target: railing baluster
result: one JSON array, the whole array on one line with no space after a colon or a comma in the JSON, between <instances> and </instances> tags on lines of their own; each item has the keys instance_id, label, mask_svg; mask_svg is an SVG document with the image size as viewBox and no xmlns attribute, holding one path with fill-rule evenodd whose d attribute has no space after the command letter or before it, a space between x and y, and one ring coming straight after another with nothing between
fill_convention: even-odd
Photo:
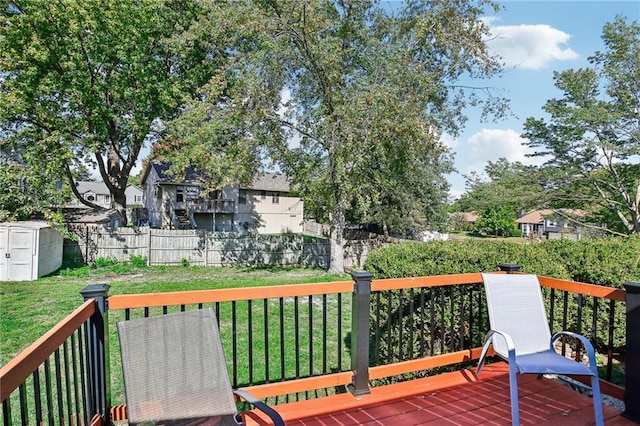
<instances>
[{"instance_id":1,"label":"railing baluster","mask_svg":"<svg viewBox=\"0 0 640 426\"><path fill-rule=\"evenodd\" d=\"M313 376L314 372L313 363L313 320L313 296L309 295L308 298L308 332L309 340L308 338L309 361L309 375Z\"/></svg>"},{"instance_id":2,"label":"railing baluster","mask_svg":"<svg viewBox=\"0 0 640 426\"><path fill-rule=\"evenodd\" d=\"M73 426L71 423L73 416L72 396L71 389L71 374L69 360L69 339L64 342L63 347L63 362L64 368L65 386L65 390L67 405L67 411L66 416L69 426Z\"/></svg>"},{"instance_id":3,"label":"railing baluster","mask_svg":"<svg viewBox=\"0 0 640 426\"><path fill-rule=\"evenodd\" d=\"M423 357L426 355L425 332L426 327L425 326L425 288L421 286L420 291L420 300L419 304L420 308L420 356Z\"/></svg>"},{"instance_id":4,"label":"railing baluster","mask_svg":"<svg viewBox=\"0 0 640 426\"><path fill-rule=\"evenodd\" d=\"M270 374L269 352L269 326L268 303L268 299L263 299L263 319L264 341L264 351L265 383L269 383Z\"/></svg>"},{"instance_id":5,"label":"railing baluster","mask_svg":"<svg viewBox=\"0 0 640 426\"><path fill-rule=\"evenodd\" d=\"M294 330L295 352L295 378L300 378L300 335L299 312L299 300L298 296L294 296Z\"/></svg>"},{"instance_id":6,"label":"railing baluster","mask_svg":"<svg viewBox=\"0 0 640 426\"><path fill-rule=\"evenodd\" d=\"M608 332L607 353L607 360L606 379L611 382L612 379L613 355L613 348L615 325L615 301L610 299L609 304Z\"/></svg>"},{"instance_id":7,"label":"railing baluster","mask_svg":"<svg viewBox=\"0 0 640 426\"><path fill-rule=\"evenodd\" d=\"M11 409L10 398L7 398L3 403L2 405L3 409L3 426L12 426L13 424L12 420Z\"/></svg>"},{"instance_id":8,"label":"railing baluster","mask_svg":"<svg viewBox=\"0 0 640 426\"><path fill-rule=\"evenodd\" d=\"M54 353L54 364L56 383L57 407L59 423L64 426L64 410L63 399L62 376L61 372L60 351L58 347Z\"/></svg>"},{"instance_id":9,"label":"railing baluster","mask_svg":"<svg viewBox=\"0 0 640 426\"><path fill-rule=\"evenodd\" d=\"M380 345L381 335L380 320L381 314L380 297L380 291L375 292L375 327L374 336L375 346L374 351L375 351L374 355L375 365L380 365Z\"/></svg>"},{"instance_id":10,"label":"railing baluster","mask_svg":"<svg viewBox=\"0 0 640 426\"><path fill-rule=\"evenodd\" d=\"M404 361L403 352L403 340L404 342L403 333L404 329L403 324L404 299L404 290L400 288L398 296L398 361Z\"/></svg>"},{"instance_id":11,"label":"railing baluster","mask_svg":"<svg viewBox=\"0 0 640 426\"><path fill-rule=\"evenodd\" d=\"M248 299L247 304L248 326L248 356L249 378L249 385L254 385L253 364L253 341L252 306L252 301Z\"/></svg>"},{"instance_id":12,"label":"railing baluster","mask_svg":"<svg viewBox=\"0 0 640 426\"><path fill-rule=\"evenodd\" d=\"M392 357L393 348L392 347L392 326L391 322L392 320L392 292L388 290L387 305L387 360L387 364L393 362Z\"/></svg>"},{"instance_id":13,"label":"railing baluster","mask_svg":"<svg viewBox=\"0 0 640 426\"><path fill-rule=\"evenodd\" d=\"M568 310L568 297L569 295L567 291L563 291L563 307L562 326L562 330L567 330ZM561 352L563 356L566 356L566 338L563 336L561 339L562 347Z\"/></svg>"},{"instance_id":14,"label":"railing baluster","mask_svg":"<svg viewBox=\"0 0 640 426\"><path fill-rule=\"evenodd\" d=\"M430 314L431 318L430 331L430 340L429 344L430 348L430 354L432 357L435 353L435 349L434 345L435 339L435 331L436 327L435 326L436 322L435 313L435 290L432 286L429 290L430 290Z\"/></svg>"},{"instance_id":15,"label":"railing baluster","mask_svg":"<svg viewBox=\"0 0 640 426\"><path fill-rule=\"evenodd\" d=\"M232 365L233 375L232 379L234 388L238 388L238 353L237 330L237 306L236 301L232 301L231 305L232 325L231 323L232 331Z\"/></svg>"},{"instance_id":16,"label":"railing baluster","mask_svg":"<svg viewBox=\"0 0 640 426\"><path fill-rule=\"evenodd\" d=\"M337 344L338 342L337 349L337 359L338 371L343 371L342 358L342 293L338 293L337 296Z\"/></svg>"},{"instance_id":17,"label":"railing baluster","mask_svg":"<svg viewBox=\"0 0 640 426\"><path fill-rule=\"evenodd\" d=\"M413 347L414 349L414 330L415 326L414 315L414 302L415 292L413 288L410 289L409 301L410 305L409 306L409 336L407 348L407 354L409 359L414 359Z\"/></svg>"},{"instance_id":18,"label":"railing baluster","mask_svg":"<svg viewBox=\"0 0 640 426\"><path fill-rule=\"evenodd\" d=\"M53 426L54 424L54 412L52 396L52 387L51 378L50 363L48 358L44 363L44 369L45 391L46 401L47 415L48 425Z\"/></svg>"},{"instance_id":19,"label":"railing baluster","mask_svg":"<svg viewBox=\"0 0 640 426\"><path fill-rule=\"evenodd\" d=\"M279 317L280 339L280 372L281 370L280 379L282 381L284 381L286 377L285 364L285 336L284 313L284 298L280 297L279 300Z\"/></svg>"},{"instance_id":20,"label":"railing baluster","mask_svg":"<svg viewBox=\"0 0 640 426\"><path fill-rule=\"evenodd\" d=\"M36 425L43 425L43 419L42 404L40 382L40 373L39 368L36 368L32 375L34 394L34 404L36 419Z\"/></svg>"},{"instance_id":21,"label":"railing baluster","mask_svg":"<svg viewBox=\"0 0 640 426\"><path fill-rule=\"evenodd\" d=\"M327 373L327 295L323 293L322 298L322 337L323 335L322 342L322 373L325 374Z\"/></svg>"},{"instance_id":22,"label":"railing baluster","mask_svg":"<svg viewBox=\"0 0 640 426\"><path fill-rule=\"evenodd\" d=\"M28 419L28 415L27 396L26 383L22 383L19 387L19 394L20 410L21 422L22 426L28 426L29 422Z\"/></svg>"}]
</instances>

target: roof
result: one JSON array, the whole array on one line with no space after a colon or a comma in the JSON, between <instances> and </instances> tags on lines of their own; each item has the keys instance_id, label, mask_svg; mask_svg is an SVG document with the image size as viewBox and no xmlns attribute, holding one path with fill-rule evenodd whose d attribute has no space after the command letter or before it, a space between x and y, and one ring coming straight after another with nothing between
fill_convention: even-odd
<instances>
[{"instance_id":1,"label":"roof","mask_svg":"<svg viewBox=\"0 0 640 426\"><path fill-rule=\"evenodd\" d=\"M255 177L252 183L248 185L238 185L242 188L247 189L286 192L290 192L290 185L288 177L286 175L274 173L258 173ZM168 174L171 163L154 160L149 163L150 165L145 172L142 178L142 182L146 181L149 171L153 168L156 172L159 178L159 183L176 183L175 176ZM199 185L203 182L199 173L189 166L185 171L185 178L180 182Z\"/></svg>"},{"instance_id":2,"label":"roof","mask_svg":"<svg viewBox=\"0 0 640 426\"><path fill-rule=\"evenodd\" d=\"M37 229L48 228L52 226L47 222L39 221L16 221L14 222L1 222L0 227L15 228L22 228Z\"/></svg>"},{"instance_id":3,"label":"roof","mask_svg":"<svg viewBox=\"0 0 640 426\"><path fill-rule=\"evenodd\" d=\"M119 213L114 209L97 209L87 208L85 209L78 209L70 210L64 213L65 221L67 223L109 223L112 218L118 216L119 218Z\"/></svg>"},{"instance_id":4,"label":"roof","mask_svg":"<svg viewBox=\"0 0 640 426\"><path fill-rule=\"evenodd\" d=\"M585 213L579 210L565 209L543 209L541 210L535 210L528 213L517 219L516 218L516 223L526 223L539 224L543 223L545 217L548 217L554 215L561 215L566 216L568 215L581 216Z\"/></svg>"},{"instance_id":5,"label":"roof","mask_svg":"<svg viewBox=\"0 0 640 426\"><path fill-rule=\"evenodd\" d=\"M240 187L242 188L258 190L266 190L270 191L289 192L290 190L290 184L288 179L286 175L281 174L269 173L259 173L253 180L252 184L248 185L241 185Z\"/></svg>"},{"instance_id":6,"label":"roof","mask_svg":"<svg viewBox=\"0 0 640 426\"><path fill-rule=\"evenodd\" d=\"M76 181L76 187L79 193L82 194L90 192L97 194L110 194L109 190L106 185L103 181Z\"/></svg>"},{"instance_id":7,"label":"roof","mask_svg":"<svg viewBox=\"0 0 640 426\"><path fill-rule=\"evenodd\" d=\"M470 212L465 212L461 213L464 221L472 223L478 221L479 217L480 217L476 211L472 211Z\"/></svg>"}]
</instances>

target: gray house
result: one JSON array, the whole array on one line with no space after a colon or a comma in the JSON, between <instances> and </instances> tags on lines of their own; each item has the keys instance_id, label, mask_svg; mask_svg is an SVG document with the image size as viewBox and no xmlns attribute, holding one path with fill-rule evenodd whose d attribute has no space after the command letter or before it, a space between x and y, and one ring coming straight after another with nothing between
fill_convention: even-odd
<instances>
[{"instance_id":1,"label":"gray house","mask_svg":"<svg viewBox=\"0 0 640 426\"><path fill-rule=\"evenodd\" d=\"M184 179L179 181L167 173L170 164L152 160L146 167L141 180L144 206L147 214L149 226L167 229L202 229L223 232L256 232L264 234L302 233L303 209L303 202L300 198L291 196L289 181L284 175L271 173L258 174L250 185L230 185L221 190L203 194L201 176L191 169L186 170Z\"/></svg>"}]
</instances>

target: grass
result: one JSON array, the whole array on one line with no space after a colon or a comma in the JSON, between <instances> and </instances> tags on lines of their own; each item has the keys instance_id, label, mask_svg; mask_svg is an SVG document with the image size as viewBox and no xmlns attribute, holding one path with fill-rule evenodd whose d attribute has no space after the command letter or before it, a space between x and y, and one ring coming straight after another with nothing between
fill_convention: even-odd
<instances>
[{"instance_id":1,"label":"grass","mask_svg":"<svg viewBox=\"0 0 640 426\"><path fill-rule=\"evenodd\" d=\"M131 264L108 263L104 266L99 268L85 266L78 268L66 268L55 274L31 282L0 282L0 364L5 364L76 308L83 302L80 292L86 285L94 283L106 283L110 286L109 295L128 294L259 286L322 282L351 279L346 275L339 276L331 275L320 269L287 268L193 267L137 267Z\"/></svg>"},{"instance_id":2,"label":"grass","mask_svg":"<svg viewBox=\"0 0 640 426\"><path fill-rule=\"evenodd\" d=\"M5 364L76 308L82 303L81 290L88 284L105 283L110 286L109 295L180 291L324 282L350 280L349 275L331 275L322 270L278 267L267 268L215 267L148 267L133 263L122 264L102 259L98 265L63 269L57 273L31 282L1 282L0 288L0 364ZM279 330L278 300L270 300L266 303L258 301L251 305L253 336L250 340L248 323L249 303L237 302L238 380L239 384L258 383L265 380L265 360L269 360L269 375L272 379L280 376L280 337L265 339L263 325L266 318L270 330ZM330 310L327 320L329 332L325 342L316 333L323 328L321 308L315 298L312 303L300 299L299 316L301 325L313 321L313 329L301 329L299 336L301 374L320 374L318 363L322 356L323 345L341 352L343 366L349 362L345 344L336 341L338 328L345 329L350 323L350 299L343 298L342 324L336 324L337 312L336 295L328 295L327 300ZM109 314L109 329L112 399L113 404L124 404L124 397L116 322L124 318L124 312L111 310ZM294 340L293 319L293 300L284 300L284 338L287 348L284 369L284 376L292 377L297 374L291 344ZM221 334L228 364L231 364L231 303L224 303L219 306ZM250 347L253 352L253 370L250 378L247 353ZM329 365L335 366L337 355L335 350L330 352ZM28 393L33 399L33 386L28 384ZM142 315L133 309L132 317ZM305 352L311 344L313 353ZM159 314L153 307L151 315ZM12 415L19 416L18 409ZM18 398L15 392L11 398ZM34 415L30 406L30 416Z\"/></svg>"}]
</instances>

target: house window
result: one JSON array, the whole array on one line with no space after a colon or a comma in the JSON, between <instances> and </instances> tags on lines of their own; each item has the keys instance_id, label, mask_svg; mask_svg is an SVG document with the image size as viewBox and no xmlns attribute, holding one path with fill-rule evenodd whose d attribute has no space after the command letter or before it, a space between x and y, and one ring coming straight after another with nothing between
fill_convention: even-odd
<instances>
[{"instance_id":1,"label":"house window","mask_svg":"<svg viewBox=\"0 0 640 426\"><path fill-rule=\"evenodd\" d=\"M272 195L272 203L274 204L278 204L279 202L279 193L277 192L273 192Z\"/></svg>"},{"instance_id":2,"label":"house window","mask_svg":"<svg viewBox=\"0 0 640 426\"><path fill-rule=\"evenodd\" d=\"M246 204L247 202L247 190L245 189L240 189L239 192L238 203L241 204Z\"/></svg>"},{"instance_id":3,"label":"house window","mask_svg":"<svg viewBox=\"0 0 640 426\"><path fill-rule=\"evenodd\" d=\"M104 195L104 201L105 205L106 203L110 203L110 195Z\"/></svg>"},{"instance_id":4,"label":"house window","mask_svg":"<svg viewBox=\"0 0 640 426\"><path fill-rule=\"evenodd\" d=\"M261 199L264 200L266 199L267 195L267 191L263 191L265 190L261 191Z\"/></svg>"},{"instance_id":5,"label":"house window","mask_svg":"<svg viewBox=\"0 0 640 426\"><path fill-rule=\"evenodd\" d=\"M138 195L135 195L134 197L134 201L135 203L139 203L142 202L142 196Z\"/></svg>"},{"instance_id":6,"label":"house window","mask_svg":"<svg viewBox=\"0 0 640 426\"><path fill-rule=\"evenodd\" d=\"M184 201L184 192L183 188L177 188L176 193L176 202L178 202L180 203Z\"/></svg>"},{"instance_id":7,"label":"house window","mask_svg":"<svg viewBox=\"0 0 640 426\"><path fill-rule=\"evenodd\" d=\"M93 202L95 201L95 196L93 195L88 195L86 198L88 201Z\"/></svg>"}]
</instances>

